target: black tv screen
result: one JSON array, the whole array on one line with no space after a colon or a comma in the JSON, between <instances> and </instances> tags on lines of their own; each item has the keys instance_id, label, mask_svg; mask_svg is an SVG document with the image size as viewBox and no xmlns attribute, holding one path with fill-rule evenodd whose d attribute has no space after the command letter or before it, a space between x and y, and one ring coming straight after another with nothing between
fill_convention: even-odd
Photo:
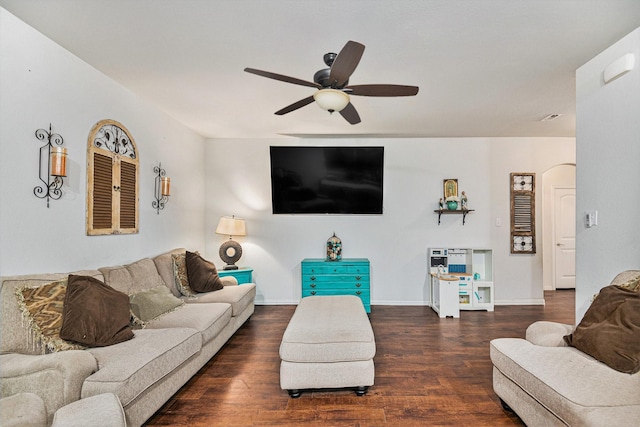
<instances>
[{"instance_id":1,"label":"black tv screen","mask_svg":"<svg viewBox=\"0 0 640 427\"><path fill-rule=\"evenodd\" d=\"M383 214L383 187L384 147L334 147L270 146L271 168L272 205L274 214Z\"/></svg>"}]
</instances>

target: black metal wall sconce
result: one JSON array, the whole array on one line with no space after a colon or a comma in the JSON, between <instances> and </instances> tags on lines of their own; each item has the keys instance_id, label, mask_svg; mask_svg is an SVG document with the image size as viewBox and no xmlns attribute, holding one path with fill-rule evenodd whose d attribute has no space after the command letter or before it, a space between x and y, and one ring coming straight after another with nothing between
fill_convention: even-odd
<instances>
[{"instance_id":1,"label":"black metal wall sconce","mask_svg":"<svg viewBox=\"0 0 640 427\"><path fill-rule=\"evenodd\" d=\"M36 130L35 135L38 140L47 142L39 149L39 178L43 184L35 187L33 191L36 197L47 200L47 208L49 208L49 199L58 200L62 195L63 177L66 177L66 169L67 149L59 146L63 145L63 140L62 136L56 133L52 133L52 127L50 123L49 130L41 129ZM46 161L46 168L42 163ZM43 179L43 173L46 169L46 172Z\"/></svg>"},{"instance_id":2,"label":"black metal wall sconce","mask_svg":"<svg viewBox=\"0 0 640 427\"><path fill-rule=\"evenodd\" d=\"M166 203L168 203L170 194L170 178L166 176L166 172L161 166L160 162L159 165L154 167L153 171L156 174L155 181L154 198L156 199L152 202L152 206L156 209L158 215L160 210L164 209Z\"/></svg>"}]
</instances>

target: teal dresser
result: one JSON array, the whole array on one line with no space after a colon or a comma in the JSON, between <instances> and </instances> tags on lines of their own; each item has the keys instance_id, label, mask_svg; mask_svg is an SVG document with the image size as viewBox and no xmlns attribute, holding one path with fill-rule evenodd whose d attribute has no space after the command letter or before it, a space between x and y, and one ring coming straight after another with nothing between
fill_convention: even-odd
<instances>
[{"instance_id":1,"label":"teal dresser","mask_svg":"<svg viewBox=\"0 0 640 427\"><path fill-rule=\"evenodd\" d=\"M235 277L239 284L252 283L252 274L253 268L242 268L242 267L236 270L218 270L218 274L220 277L231 276Z\"/></svg>"},{"instance_id":2,"label":"teal dresser","mask_svg":"<svg viewBox=\"0 0 640 427\"><path fill-rule=\"evenodd\" d=\"M302 298L313 295L353 295L357 296L362 300L366 312L370 314L370 264L368 259L363 258L343 259L339 261L327 261L323 259L308 259L303 260L301 264L302 270Z\"/></svg>"}]
</instances>

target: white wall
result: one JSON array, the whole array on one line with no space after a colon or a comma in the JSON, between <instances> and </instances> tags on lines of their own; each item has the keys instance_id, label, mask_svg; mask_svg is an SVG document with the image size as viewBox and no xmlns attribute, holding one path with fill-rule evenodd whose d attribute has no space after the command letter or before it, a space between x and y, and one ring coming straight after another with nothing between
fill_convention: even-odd
<instances>
[{"instance_id":1,"label":"white wall","mask_svg":"<svg viewBox=\"0 0 640 427\"><path fill-rule=\"evenodd\" d=\"M494 248L496 297L497 303L521 304L542 303L542 255L509 255L509 172L535 172L539 175L555 165L575 162L575 142L573 138L502 138L340 139L207 140L204 145L202 139L0 8L0 219L0 275L76 270L128 262L179 246L201 251L219 265L218 248L225 238L214 233L219 216L233 214L247 219L249 236L238 238L245 250L240 264L254 266L260 304L296 303L300 296L300 261L306 257L324 257L325 241L334 232L343 239L345 257L368 257L372 263L372 303L377 304L428 304L426 281L426 252L432 246ZM385 153L384 216L271 215L269 145L384 145ZM86 139L93 124L106 117L120 121L133 133L140 153L140 234L124 236L85 236L86 188ZM51 208L32 194L38 182L37 159L40 143L33 134L50 123L64 137L69 153L69 171L62 200L51 201ZM435 213L444 178L458 178L460 190L467 193L471 210L464 227L459 216L446 216L439 227ZM172 180L172 199L159 216L151 206L153 190L153 166L160 160ZM502 219L502 227L495 227L496 218Z\"/></svg>"},{"instance_id":2,"label":"white wall","mask_svg":"<svg viewBox=\"0 0 640 427\"><path fill-rule=\"evenodd\" d=\"M543 304L541 255L510 255L509 234L509 172L536 172L539 176L554 165L575 162L574 138L459 138L373 139L286 139L266 140L208 140L206 146L206 191L207 197L206 256L221 265L217 250L225 238L214 233L219 216L232 214L247 219L248 236L235 238L243 245L243 257L238 264L253 267L258 290L257 302L265 304L296 303L300 297L300 261L307 257L323 258L326 240L335 232L343 241L343 257L365 257L371 260L372 304L422 305L429 302L425 278L427 249L432 246L494 248L496 303L521 304ZM385 147L384 198L384 214L376 216L319 215L272 215L271 210L269 145L381 145ZM469 207L476 211L469 214L465 226L459 216L443 216L439 227L434 210L442 193L442 183L444 178L458 178L460 192L464 190L469 198ZM502 218L502 227L495 227L495 218Z\"/></svg>"},{"instance_id":3,"label":"white wall","mask_svg":"<svg viewBox=\"0 0 640 427\"><path fill-rule=\"evenodd\" d=\"M543 231L542 224L543 212L542 177L544 172L557 165L565 163L575 163L575 142L573 138L503 138L490 140L492 157L490 179L492 190L492 218L501 218L502 226L496 227L494 221L492 229L492 246L494 250L494 260L496 281L495 288L496 300L506 304L526 304L533 303L540 304L544 302L543 287ZM536 172L535 216L536 220L536 254L511 254L510 225L510 172Z\"/></svg>"},{"instance_id":4,"label":"white wall","mask_svg":"<svg viewBox=\"0 0 640 427\"><path fill-rule=\"evenodd\" d=\"M640 209L640 116L640 27L578 69L576 74L577 96L577 200L576 321L580 320L588 307L592 296L602 287L608 285L613 277L624 269L640 269L640 227L638 223L638 213ZM603 69L626 53L634 53L636 65L632 71L604 85ZM585 212L598 210L598 227L586 228L584 218Z\"/></svg>"},{"instance_id":5,"label":"white wall","mask_svg":"<svg viewBox=\"0 0 640 427\"><path fill-rule=\"evenodd\" d=\"M0 7L0 275L8 275L47 272L62 272L129 262L180 246L203 249L204 211L204 145L201 137L168 117L18 19ZM136 141L140 162L140 198L139 233L134 235L110 236L86 236L85 225L86 199L86 161L87 139L92 126L100 120L106 118L117 120L127 127ZM38 178L38 151L43 143L34 137L36 129L49 127L64 137L64 147L68 147L68 173L63 188L64 194L60 200L50 202L50 208L33 194L34 187L41 183ZM154 183L153 167L160 161L172 180L172 196L166 208L158 215L152 206Z\"/></svg>"}]
</instances>

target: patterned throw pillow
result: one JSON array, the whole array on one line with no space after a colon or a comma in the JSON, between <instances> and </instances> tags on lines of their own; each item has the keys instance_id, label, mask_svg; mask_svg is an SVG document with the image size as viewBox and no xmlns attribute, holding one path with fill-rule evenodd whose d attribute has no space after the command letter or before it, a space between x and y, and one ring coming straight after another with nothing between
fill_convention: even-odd
<instances>
[{"instance_id":1,"label":"patterned throw pillow","mask_svg":"<svg viewBox=\"0 0 640 427\"><path fill-rule=\"evenodd\" d=\"M181 294L189 297L197 295L191 288L189 284L185 258L186 258L186 251L185 253L173 254L172 255L174 278L176 287Z\"/></svg>"},{"instance_id":2,"label":"patterned throw pillow","mask_svg":"<svg viewBox=\"0 0 640 427\"><path fill-rule=\"evenodd\" d=\"M624 289L635 292L640 292L640 275L628 281L617 286Z\"/></svg>"},{"instance_id":3,"label":"patterned throw pillow","mask_svg":"<svg viewBox=\"0 0 640 427\"><path fill-rule=\"evenodd\" d=\"M67 278L38 287L23 287L16 289L15 293L18 300L18 304L29 328L37 344L43 346L47 352L54 352L77 349L86 349L84 346L60 339L60 331L63 321L63 310L67 284Z\"/></svg>"}]
</instances>

